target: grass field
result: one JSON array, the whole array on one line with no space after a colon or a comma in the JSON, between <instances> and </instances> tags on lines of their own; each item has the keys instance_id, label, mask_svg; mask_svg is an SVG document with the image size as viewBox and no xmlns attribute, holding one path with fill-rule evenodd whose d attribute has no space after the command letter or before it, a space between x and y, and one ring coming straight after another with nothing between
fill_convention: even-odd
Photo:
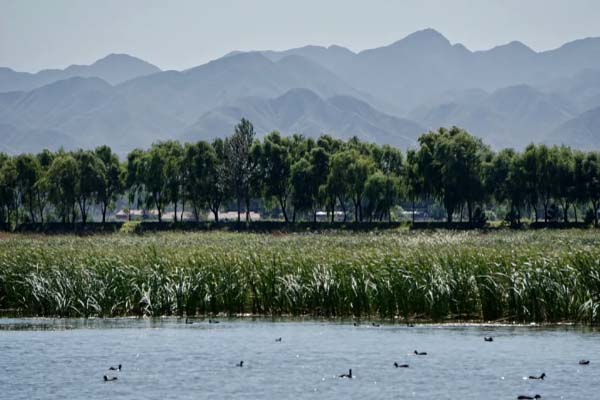
<instances>
[{"instance_id":1,"label":"grass field","mask_svg":"<svg viewBox=\"0 0 600 400\"><path fill-rule=\"evenodd\" d=\"M219 232L96 235L88 237L59 236L7 235L0 238L0 307L4 315L39 316L81 316L246 314L277 315L347 316L408 319L543 322L573 321L597 324L600 299L600 235L592 230L565 230L561 231L417 232L286 234L264 234Z\"/></svg>"}]
</instances>

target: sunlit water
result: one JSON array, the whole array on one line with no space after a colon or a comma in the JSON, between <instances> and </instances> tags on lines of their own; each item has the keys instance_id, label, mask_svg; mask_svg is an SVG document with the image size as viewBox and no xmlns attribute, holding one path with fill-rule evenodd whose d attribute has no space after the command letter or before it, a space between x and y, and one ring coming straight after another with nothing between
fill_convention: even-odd
<instances>
[{"instance_id":1,"label":"sunlit water","mask_svg":"<svg viewBox=\"0 0 600 400\"><path fill-rule=\"evenodd\" d=\"M480 327L366 325L356 327L349 323L317 322L277 322L238 320L222 320L218 325L202 321L189 325L174 319L152 321L131 319L100 321L63 320L58 322L47 320L18 320L0 319L0 399L296 399L503 399L516 399L518 395L541 394L543 399L600 399L600 333L580 328ZM525 380L525 376L543 373L548 374L545 381ZM351 367L355 379L339 379L338 375L347 372ZM116 382L103 382L103 374L119 376ZM122 372L110 373L108 366L123 364ZM393 362L410 364L409 369L393 368ZM583 358L592 360L589 366L579 366L578 361ZM411 355L415 349L428 352L427 356ZM484 342L483 336L494 336L494 343ZM240 360L244 360L243 369L235 366Z\"/></svg>"}]
</instances>

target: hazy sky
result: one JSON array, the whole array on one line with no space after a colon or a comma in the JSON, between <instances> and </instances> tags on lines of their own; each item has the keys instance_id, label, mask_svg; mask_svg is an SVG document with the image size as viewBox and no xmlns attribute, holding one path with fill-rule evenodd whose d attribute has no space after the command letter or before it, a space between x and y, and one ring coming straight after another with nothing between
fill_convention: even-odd
<instances>
[{"instance_id":1,"label":"hazy sky","mask_svg":"<svg viewBox=\"0 0 600 400\"><path fill-rule=\"evenodd\" d=\"M339 44L355 51L389 44L417 30L430 27L439 31L454 43L459 42L474 50L485 49L517 39L537 50L555 48L568 41L589 36L600 36L600 1L596 0L215 0L163 1L153 0L0 0L0 65L23 71L35 71L45 68L62 68L71 64L88 64L110 53L127 53L149 61L164 69L183 69L201 64L236 49L283 49L310 44L326 45Z\"/></svg>"}]
</instances>

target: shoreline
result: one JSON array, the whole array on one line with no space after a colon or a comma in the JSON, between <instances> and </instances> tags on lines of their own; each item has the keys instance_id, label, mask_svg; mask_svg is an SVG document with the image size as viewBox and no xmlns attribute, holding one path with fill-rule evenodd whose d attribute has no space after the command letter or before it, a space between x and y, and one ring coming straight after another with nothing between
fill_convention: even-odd
<instances>
[{"instance_id":1,"label":"shoreline","mask_svg":"<svg viewBox=\"0 0 600 400\"><path fill-rule=\"evenodd\" d=\"M0 331L4 325L11 325L10 321L18 321L18 323L39 322L47 325L71 322L88 323L107 323L132 322L161 323L165 322L182 323L189 319L193 324L208 324L209 320L216 319L219 323L238 322L283 323L305 323L309 324L320 323L338 325L352 325L356 327L370 327L374 322L383 327L432 328L466 328L470 327L489 328L528 328L532 329L541 328L585 328L595 330L600 328L600 326L587 324L575 321L545 322L501 322L470 320L462 322L456 321L443 322L430 320L389 321L389 319L369 318L360 319L337 317L289 316L281 316L273 317L265 315L241 314L233 316L224 315L187 317L169 316L150 316L90 317L86 318L70 317L18 317L0 316Z\"/></svg>"}]
</instances>

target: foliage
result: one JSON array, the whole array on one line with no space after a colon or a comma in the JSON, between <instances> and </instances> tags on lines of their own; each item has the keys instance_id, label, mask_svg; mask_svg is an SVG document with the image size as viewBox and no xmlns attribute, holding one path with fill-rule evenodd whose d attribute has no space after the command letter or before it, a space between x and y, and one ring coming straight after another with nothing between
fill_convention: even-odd
<instances>
[{"instance_id":1,"label":"foliage","mask_svg":"<svg viewBox=\"0 0 600 400\"><path fill-rule=\"evenodd\" d=\"M483 234L478 232L420 233L415 232L294 234L284 235L215 232L96 236L92 237L58 236L45 237L10 235L0 242L0 308L29 316L82 316L234 314L249 313L274 315L355 316L378 316L386 318L412 318L531 322L579 321L586 323L599 323L600 240L594 231L544 231L501 231Z\"/></svg>"},{"instance_id":2,"label":"foliage","mask_svg":"<svg viewBox=\"0 0 600 400\"><path fill-rule=\"evenodd\" d=\"M105 223L109 211L119 206L128 209L142 208L145 215L157 215L160 222L169 210L175 223L182 217L187 206L199 222L210 211L217 222L221 210L238 209L238 223L244 210L249 224L251 207L261 212L263 217L294 222L304 220L316 222L318 215L326 214L327 220L334 221L337 215L356 222L399 218L397 210L412 208L414 221L417 205L426 212L425 219L446 219L449 224L466 215L471 226L480 225L486 212L505 218L512 226L522 226L522 220L568 223L589 214L592 218L584 218L597 226L600 207L600 155L596 152L580 152L563 146L529 145L522 153L509 148L493 153L482 141L455 127L425 133L419 139L417 148L403 152L390 146L361 142L356 136L344 142L325 134L315 139L297 135L286 137L273 131L258 141L251 121L242 118L231 136L208 143L203 141L183 145L175 141L157 142L147 150L137 149L130 152L122 163L107 145L92 150L50 152L46 150L36 155L26 154L11 157L0 153L0 228L9 229L23 223L59 221L85 224L90 213L97 212Z\"/></svg>"}]
</instances>

